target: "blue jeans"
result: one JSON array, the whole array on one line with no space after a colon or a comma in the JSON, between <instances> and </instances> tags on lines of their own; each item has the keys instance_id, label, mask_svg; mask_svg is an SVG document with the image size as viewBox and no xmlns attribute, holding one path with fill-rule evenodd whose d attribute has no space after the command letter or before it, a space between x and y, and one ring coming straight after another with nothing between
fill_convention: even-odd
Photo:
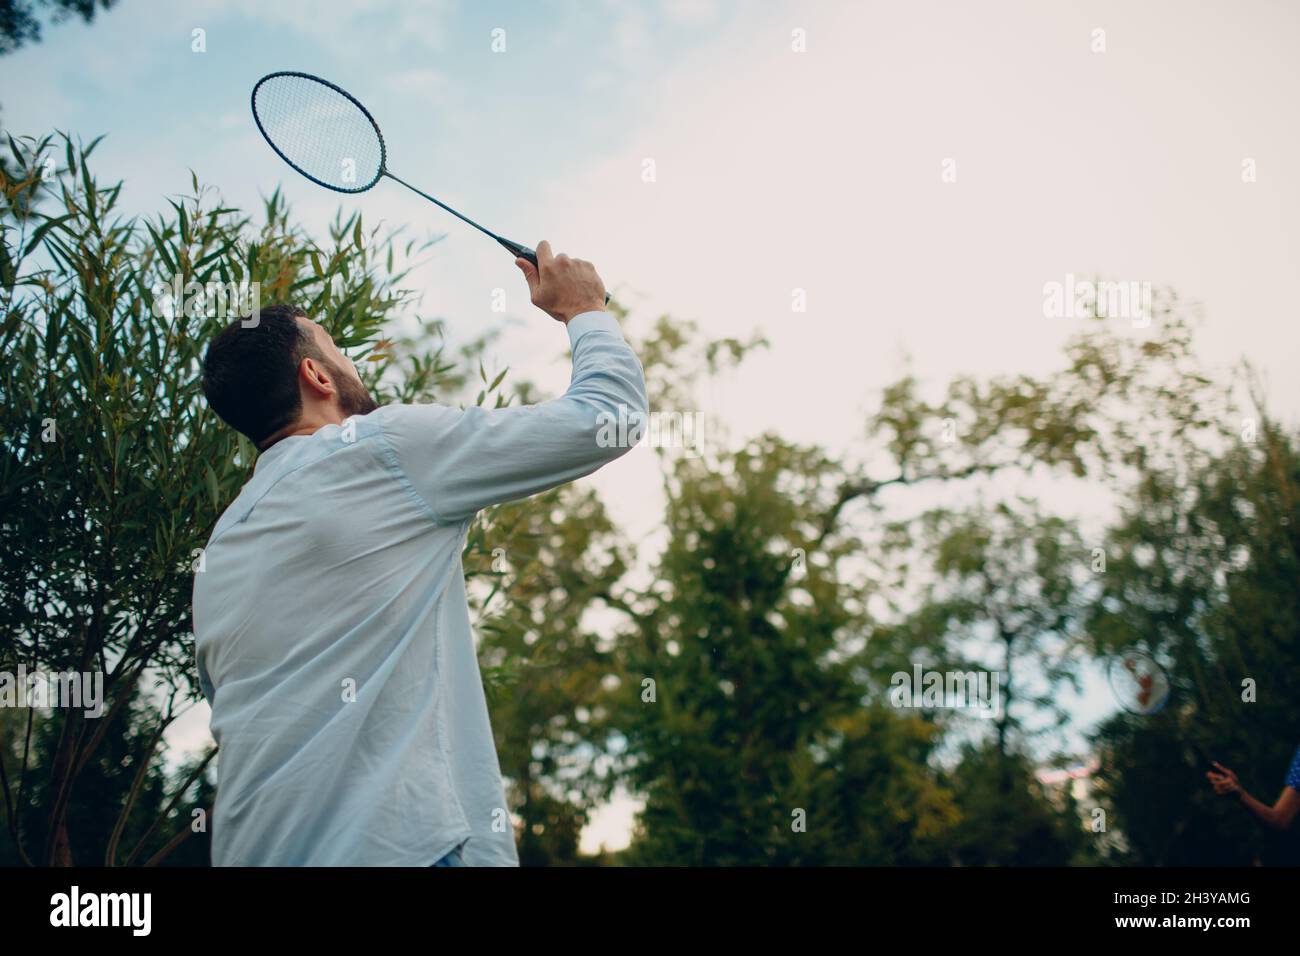
<instances>
[{"instance_id":1,"label":"blue jeans","mask_svg":"<svg viewBox=\"0 0 1300 956\"><path fill-rule=\"evenodd\" d=\"M431 865L433 867L462 867L466 866L463 859L463 849L464 843L456 847L438 861Z\"/></svg>"}]
</instances>

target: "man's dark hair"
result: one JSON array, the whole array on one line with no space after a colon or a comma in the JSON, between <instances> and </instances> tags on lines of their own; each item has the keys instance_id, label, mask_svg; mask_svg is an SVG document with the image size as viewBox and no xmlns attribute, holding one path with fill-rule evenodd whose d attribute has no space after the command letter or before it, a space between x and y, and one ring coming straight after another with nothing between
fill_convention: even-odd
<instances>
[{"instance_id":1,"label":"man's dark hair","mask_svg":"<svg viewBox=\"0 0 1300 956\"><path fill-rule=\"evenodd\" d=\"M208 348L203 367L202 389L211 407L228 424L244 434L256 445L296 421L302 408L297 372L303 358L325 359L310 332L296 317L307 317L307 313L294 305L280 304L261 308L256 325L244 326L250 319L236 319L215 337Z\"/></svg>"}]
</instances>

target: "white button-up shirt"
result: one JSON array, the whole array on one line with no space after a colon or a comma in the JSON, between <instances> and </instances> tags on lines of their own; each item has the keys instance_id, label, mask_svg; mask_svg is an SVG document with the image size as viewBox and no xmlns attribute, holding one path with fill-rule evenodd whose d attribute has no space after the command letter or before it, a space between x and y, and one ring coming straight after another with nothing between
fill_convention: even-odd
<instances>
[{"instance_id":1,"label":"white button-up shirt","mask_svg":"<svg viewBox=\"0 0 1300 956\"><path fill-rule=\"evenodd\" d=\"M573 358L572 384L562 397L532 406L496 409L394 404L305 436L286 437L259 456L253 475L213 529L192 593L199 680L212 708L211 730L220 748L212 849L214 865L430 865L462 843L466 865L519 864L471 630L460 554L474 513L491 504L521 498L588 474L627 451L634 441L611 442L609 422L645 421L647 402L642 367L611 316L593 311L568 322Z\"/></svg>"}]
</instances>

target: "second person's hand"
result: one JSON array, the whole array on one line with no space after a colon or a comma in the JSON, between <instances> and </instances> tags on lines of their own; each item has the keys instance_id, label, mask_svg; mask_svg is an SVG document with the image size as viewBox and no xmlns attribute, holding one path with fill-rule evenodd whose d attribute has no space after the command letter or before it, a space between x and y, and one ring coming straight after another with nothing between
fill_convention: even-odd
<instances>
[{"instance_id":1,"label":"second person's hand","mask_svg":"<svg viewBox=\"0 0 1300 956\"><path fill-rule=\"evenodd\" d=\"M1216 761L1213 765L1221 772L1208 771L1206 775L1215 790L1216 794L1223 795L1238 792L1240 788L1240 784L1236 774Z\"/></svg>"}]
</instances>

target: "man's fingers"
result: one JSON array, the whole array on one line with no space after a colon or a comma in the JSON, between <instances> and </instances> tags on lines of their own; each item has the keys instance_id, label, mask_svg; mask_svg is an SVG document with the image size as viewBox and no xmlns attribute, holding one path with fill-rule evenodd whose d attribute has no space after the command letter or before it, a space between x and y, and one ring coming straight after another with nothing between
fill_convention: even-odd
<instances>
[{"instance_id":1,"label":"man's fingers","mask_svg":"<svg viewBox=\"0 0 1300 956\"><path fill-rule=\"evenodd\" d=\"M542 240L536 246L536 268L526 268L523 262L516 263L528 280L533 304L561 322L568 322L574 315L603 309L608 298L593 264L585 260L554 252L550 241Z\"/></svg>"},{"instance_id":2,"label":"man's fingers","mask_svg":"<svg viewBox=\"0 0 1300 956\"><path fill-rule=\"evenodd\" d=\"M520 257L515 260L516 266L520 269L524 276L531 292L537 288L539 279L537 270L529 260Z\"/></svg>"},{"instance_id":3,"label":"man's fingers","mask_svg":"<svg viewBox=\"0 0 1300 956\"><path fill-rule=\"evenodd\" d=\"M554 262L554 258L549 241L543 239L538 245L536 249L536 253L539 272L552 266Z\"/></svg>"},{"instance_id":4,"label":"man's fingers","mask_svg":"<svg viewBox=\"0 0 1300 956\"><path fill-rule=\"evenodd\" d=\"M1225 773L1230 772L1223 765L1216 761L1213 761L1213 765L1221 771Z\"/></svg>"}]
</instances>

